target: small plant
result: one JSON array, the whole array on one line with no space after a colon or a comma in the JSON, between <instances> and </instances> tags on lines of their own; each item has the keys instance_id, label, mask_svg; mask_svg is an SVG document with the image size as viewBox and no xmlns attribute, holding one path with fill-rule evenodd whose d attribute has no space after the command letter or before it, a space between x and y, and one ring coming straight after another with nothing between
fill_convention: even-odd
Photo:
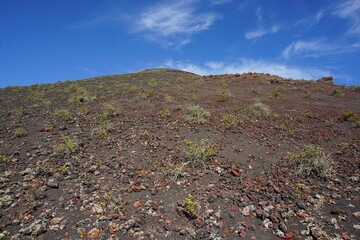
<instances>
[{"instance_id":1,"label":"small plant","mask_svg":"<svg viewBox=\"0 0 360 240\"><path fill-rule=\"evenodd\" d=\"M110 122L106 121L102 122L99 122L95 127L93 130L93 132L94 132L100 136L100 137L104 138L109 135L112 130L113 130L113 126Z\"/></svg>"},{"instance_id":2,"label":"small plant","mask_svg":"<svg viewBox=\"0 0 360 240\"><path fill-rule=\"evenodd\" d=\"M96 98L96 97L89 95L87 91L85 89L81 88L77 88L73 94L72 93L72 97L67 101L72 104L79 103L91 102L95 100Z\"/></svg>"},{"instance_id":3,"label":"small plant","mask_svg":"<svg viewBox=\"0 0 360 240\"><path fill-rule=\"evenodd\" d=\"M5 155L0 154L0 163L5 163L9 160L8 159Z\"/></svg>"},{"instance_id":4,"label":"small plant","mask_svg":"<svg viewBox=\"0 0 360 240\"><path fill-rule=\"evenodd\" d=\"M13 133L13 136L17 138L20 137L22 137L26 135L26 130L23 128L16 128Z\"/></svg>"},{"instance_id":5,"label":"small plant","mask_svg":"<svg viewBox=\"0 0 360 240\"><path fill-rule=\"evenodd\" d=\"M289 153L289 159L290 163L295 169L295 174L301 176L306 177L314 175L325 178L331 177L335 172L332 166L332 160L330 155L326 154L322 148L316 146L306 145L296 153L292 152Z\"/></svg>"},{"instance_id":6,"label":"small plant","mask_svg":"<svg viewBox=\"0 0 360 240\"><path fill-rule=\"evenodd\" d=\"M216 151L216 147L212 144L210 143L208 139L202 139L198 142L194 142L186 139L181 142L181 143L179 148L180 152L184 155L186 162L189 162L189 165L193 167L199 167L203 166L207 163L212 160L215 155Z\"/></svg>"},{"instance_id":7,"label":"small plant","mask_svg":"<svg viewBox=\"0 0 360 240\"><path fill-rule=\"evenodd\" d=\"M165 94L164 99L166 103L173 103L175 99L175 97L167 94Z\"/></svg>"},{"instance_id":8,"label":"small plant","mask_svg":"<svg viewBox=\"0 0 360 240\"><path fill-rule=\"evenodd\" d=\"M26 115L26 110L22 107L18 108L17 108L12 111L12 112L15 116L20 117Z\"/></svg>"},{"instance_id":9,"label":"small plant","mask_svg":"<svg viewBox=\"0 0 360 240\"><path fill-rule=\"evenodd\" d=\"M228 115L223 116L222 121L222 125L227 129L231 129L235 128L239 125L240 121L238 117L236 115L232 114L228 114Z\"/></svg>"},{"instance_id":10,"label":"small plant","mask_svg":"<svg viewBox=\"0 0 360 240\"><path fill-rule=\"evenodd\" d=\"M228 101L229 98L233 96L232 95L229 89L223 88L222 88L218 90L217 93L217 101L221 102L225 102Z\"/></svg>"},{"instance_id":11,"label":"small plant","mask_svg":"<svg viewBox=\"0 0 360 240\"><path fill-rule=\"evenodd\" d=\"M283 93L286 89L282 87L278 87L268 95L269 100L270 99L280 99L282 96L282 91Z\"/></svg>"},{"instance_id":12,"label":"small plant","mask_svg":"<svg viewBox=\"0 0 360 240\"><path fill-rule=\"evenodd\" d=\"M256 86L251 86L253 87L249 87L247 90L248 92L256 94L259 94L260 90L260 87Z\"/></svg>"},{"instance_id":13,"label":"small plant","mask_svg":"<svg viewBox=\"0 0 360 240\"><path fill-rule=\"evenodd\" d=\"M186 163L182 163L178 166L174 165L175 164L170 163L168 167L169 167L169 171L168 169L165 174L166 174L170 182L174 183L175 182L182 177L188 176L188 174L184 169L187 164L188 166L188 162L184 162Z\"/></svg>"},{"instance_id":14,"label":"small plant","mask_svg":"<svg viewBox=\"0 0 360 240\"><path fill-rule=\"evenodd\" d=\"M103 104L103 112L102 117L105 118L114 117L119 115L120 114L120 110L110 104Z\"/></svg>"},{"instance_id":15,"label":"small plant","mask_svg":"<svg viewBox=\"0 0 360 240\"><path fill-rule=\"evenodd\" d=\"M187 114L185 118L185 120L191 123L198 124L205 124L210 116L210 112L204 109L197 105L194 105L189 107L186 110Z\"/></svg>"},{"instance_id":16,"label":"small plant","mask_svg":"<svg viewBox=\"0 0 360 240\"><path fill-rule=\"evenodd\" d=\"M340 115L338 118L339 120L343 122L346 121L352 121L358 119L359 117L357 113L357 112L350 110L344 110Z\"/></svg>"},{"instance_id":17,"label":"small plant","mask_svg":"<svg viewBox=\"0 0 360 240\"><path fill-rule=\"evenodd\" d=\"M325 126L329 127L334 125L334 122L331 120L326 120L325 122Z\"/></svg>"},{"instance_id":18,"label":"small plant","mask_svg":"<svg viewBox=\"0 0 360 240\"><path fill-rule=\"evenodd\" d=\"M144 129L140 130L139 129L138 134L141 136L149 136L149 134L150 134L148 130Z\"/></svg>"},{"instance_id":19,"label":"small plant","mask_svg":"<svg viewBox=\"0 0 360 240\"><path fill-rule=\"evenodd\" d=\"M360 86L352 86L351 89L352 91L356 92L360 92Z\"/></svg>"},{"instance_id":20,"label":"small plant","mask_svg":"<svg viewBox=\"0 0 360 240\"><path fill-rule=\"evenodd\" d=\"M356 122L352 123L352 126L356 128L360 128L360 121L354 121Z\"/></svg>"},{"instance_id":21,"label":"small plant","mask_svg":"<svg viewBox=\"0 0 360 240\"><path fill-rule=\"evenodd\" d=\"M339 89L335 89L333 90L332 90L330 94L337 97L344 96L344 92Z\"/></svg>"},{"instance_id":22,"label":"small plant","mask_svg":"<svg viewBox=\"0 0 360 240\"><path fill-rule=\"evenodd\" d=\"M190 194L188 194L187 198L186 198L182 201L185 208L187 214L190 219L194 219L197 218L199 212L200 206L198 202L194 201L193 200L193 196Z\"/></svg>"},{"instance_id":23,"label":"small plant","mask_svg":"<svg viewBox=\"0 0 360 240\"><path fill-rule=\"evenodd\" d=\"M270 115L271 113L269 106L268 106L259 101L255 103L247 106L242 109L241 114L247 117L266 117Z\"/></svg>"},{"instance_id":24,"label":"small plant","mask_svg":"<svg viewBox=\"0 0 360 240\"><path fill-rule=\"evenodd\" d=\"M54 115L53 113L54 117L62 119L69 120L72 118L72 115L68 110L64 109L57 109L56 111L55 109Z\"/></svg>"},{"instance_id":25,"label":"small plant","mask_svg":"<svg viewBox=\"0 0 360 240\"><path fill-rule=\"evenodd\" d=\"M306 94L305 92L305 98L309 99L313 99L314 98L312 93L311 92L307 92Z\"/></svg>"},{"instance_id":26,"label":"small plant","mask_svg":"<svg viewBox=\"0 0 360 240\"><path fill-rule=\"evenodd\" d=\"M280 99L282 96L281 92L280 92L276 90L275 90L269 94L268 97L270 99Z\"/></svg>"},{"instance_id":27,"label":"small plant","mask_svg":"<svg viewBox=\"0 0 360 240\"><path fill-rule=\"evenodd\" d=\"M62 139L63 143L59 144L56 148L60 155L65 156L69 156L75 153L78 145L77 144L76 142L72 140L68 137L64 136L61 136L61 141Z\"/></svg>"},{"instance_id":28,"label":"small plant","mask_svg":"<svg viewBox=\"0 0 360 240\"><path fill-rule=\"evenodd\" d=\"M167 118L171 116L171 110L169 109L165 109L161 111L160 116L163 118Z\"/></svg>"}]
</instances>

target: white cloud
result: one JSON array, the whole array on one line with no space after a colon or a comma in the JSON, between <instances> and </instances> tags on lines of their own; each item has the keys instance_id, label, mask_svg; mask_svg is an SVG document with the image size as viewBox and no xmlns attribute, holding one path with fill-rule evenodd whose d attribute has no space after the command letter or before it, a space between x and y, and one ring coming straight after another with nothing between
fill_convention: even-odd
<instances>
[{"instance_id":1,"label":"white cloud","mask_svg":"<svg viewBox=\"0 0 360 240\"><path fill-rule=\"evenodd\" d=\"M208 29L218 18L218 16L212 13L197 13L193 5L194 1L188 0L186 1L173 2L170 4L164 4L149 8L142 12L139 16L135 16L132 20L134 21L133 28L134 31L144 33L150 40L158 42L168 47L176 45L177 47L189 43L192 35Z\"/></svg>"},{"instance_id":2,"label":"white cloud","mask_svg":"<svg viewBox=\"0 0 360 240\"><path fill-rule=\"evenodd\" d=\"M179 69L202 75L228 74L239 73L255 72L260 73L267 73L284 77L288 78L299 79L317 79L324 76L333 75L328 71L324 70L315 68L307 68L296 66L291 66L280 63L269 62L265 61L243 58L237 62L233 63L217 62L206 62L203 64L194 64L190 62L184 61L177 61L169 60L159 67L167 67Z\"/></svg>"},{"instance_id":3,"label":"white cloud","mask_svg":"<svg viewBox=\"0 0 360 240\"><path fill-rule=\"evenodd\" d=\"M210 5L219 5L226 4L232 2L232 0L210 0Z\"/></svg>"},{"instance_id":4,"label":"white cloud","mask_svg":"<svg viewBox=\"0 0 360 240\"><path fill-rule=\"evenodd\" d=\"M342 2L336 6L334 12L332 13L342 18L346 18L351 20L352 22L352 26L349 30L348 32L354 34L359 34L360 32L360 0L349 0Z\"/></svg>"},{"instance_id":5,"label":"white cloud","mask_svg":"<svg viewBox=\"0 0 360 240\"><path fill-rule=\"evenodd\" d=\"M287 59L291 56L294 55L307 53L312 52L318 52L328 50L329 47L325 46L322 39L318 40L308 41L303 41L299 40L292 43L287 47L286 47L282 53L282 56Z\"/></svg>"},{"instance_id":6,"label":"white cloud","mask_svg":"<svg viewBox=\"0 0 360 240\"><path fill-rule=\"evenodd\" d=\"M270 33L275 33L279 31L280 27L276 25L274 25L270 28L272 29L265 29L261 28L256 30L249 31L245 33L245 38L247 39L251 39L258 38Z\"/></svg>"},{"instance_id":7,"label":"white cloud","mask_svg":"<svg viewBox=\"0 0 360 240\"><path fill-rule=\"evenodd\" d=\"M360 46L359 43L349 44L332 43L328 43L323 39L317 39L319 40L304 41L300 40L293 42L283 50L282 55L286 60L293 56L310 57L320 57L326 55L342 54L347 53L355 52L359 51Z\"/></svg>"}]
</instances>

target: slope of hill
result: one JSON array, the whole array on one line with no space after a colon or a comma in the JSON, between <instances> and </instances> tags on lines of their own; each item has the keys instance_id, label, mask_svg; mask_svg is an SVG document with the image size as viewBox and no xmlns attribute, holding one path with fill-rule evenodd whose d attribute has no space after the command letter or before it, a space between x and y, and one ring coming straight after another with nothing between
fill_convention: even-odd
<instances>
[{"instance_id":1,"label":"slope of hill","mask_svg":"<svg viewBox=\"0 0 360 240\"><path fill-rule=\"evenodd\" d=\"M24 87L8 87L0 90L0 239L360 239L359 155L360 127L360 92L358 87L337 86L329 82L285 79L277 76L253 73L212 76L201 76L173 69L149 69L131 73Z\"/></svg>"}]
</instances>

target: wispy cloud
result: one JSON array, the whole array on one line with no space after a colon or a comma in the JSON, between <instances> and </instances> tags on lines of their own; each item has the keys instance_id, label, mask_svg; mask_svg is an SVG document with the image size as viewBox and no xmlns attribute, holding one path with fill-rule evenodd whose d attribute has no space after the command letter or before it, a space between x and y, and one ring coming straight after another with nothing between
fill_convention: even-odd
<instances>
[{"instance_id":1,"label":"wispy cloud","mask_svg":"<svg viewBox=\"0 0 360 240\"><path fill-rule=\"evenodd\" d=\"M308 57L320 57L326 55L342 54L346 53L355 52L360 49L360 43L348 44L329 43L324 39L319 39L315 40L306 41L300 40L293 42L283 50L282 55L286 60L293 56Z\"/></svg>"},{"instance_id":2,"label":"wispy cloud","mask_svg":"<svg viewBox=\"0 0 360 240\"><path fill-rule=\"evenodd\" d=\"M280 28L278 25L274 25L270 28L264 28L263 25L263 18L262 9L259 7L258 7L255 12L255 13L257 20L258 28L254 30L252 30L245 32L245 38L248 39L253 39L261 37L267 34L279 32Z\"/></svg>"},{"instance_id":3,"label":"wispy cloud","mask_svg":"<svg viewBox=\"0 0 360 240\"><path fill-rule=\"evenodd\" d=\"M214 6L215 5L220 5L229 3L233 1L234 0L210 0L210 5Z\"/></svg>"},{"instance_id":4,"label":"wispy cloud","mask_svg":"<svg viewBox=\"0 0 360 240\"><path fill-rule=\"evenodd\" d=\"M352 22L352 26L349 30L348 32L354 34L359 34L360 32L360 0L348 0L344 2L342 2L336 6L334 11L333 14L338 16L342 18L350 19Z\"/></svg>"},{"instance_id":5,"label":"wispy cloud","mask_svg":"<svg viewBox=\"0 0 360 240\"><path fill-rule=\"evenodd\" d=\"M145 10L131 20L134 20L133 28L134 32L144 33L148 39L159 43L166 47L178 47L191 42L191 37L192 35L208 29L219 17L218 15L211 13L197 13L194 5L194 1L188 0L175 2L155 6Z\"/></svg>"},{"instance_id":6,"label":"wispy cloud","mask_svg":"<svg viewBox=\"0 0 360 240\"><path fill-rule=\"evenodd\" d=\"M296 66L291 66L280 63L268 62L266 61L243 58L238 61L233 63L219 62L214 61L210 62L206 62L202 64L194 64L190 62L186 61L177 61L169 60L159 67L166 67L175 68L195 73L201 75L224 74L243 73L250 72L267 73L284 77L296 79L317 79L321 77L334 74L326 70L314 68L308 68Z\"/></svg>"},{"instance_id":7,"label":"wispy cloud","mask_svg":"<svg viewBox=\"0 0 360 240\"><path fill-rule=\"evenodd\" d=\"M258 38L270 33L275 33L279 31L280 27L276 25L274 25L270 28L272 29L266 29L260 28L256 30L249 31L245 33L245 38L247 39L251 39Z\"/></svg>"},{"instance_id":8,"label":"wispy cloud","mask_svg":"<svg viewBox=\"0 0 360 240\"><path fill-rule=\"evenodd\" d=\"M304 54L312 53L317 52L322 52L329 49L327 48L330 48L324 45L324 40L322 39L318 39L320 40L304 41L301 40L293 42L283 50L282 55L283 57L287 59L293 55Z\"/></svg>"}]
</instances>

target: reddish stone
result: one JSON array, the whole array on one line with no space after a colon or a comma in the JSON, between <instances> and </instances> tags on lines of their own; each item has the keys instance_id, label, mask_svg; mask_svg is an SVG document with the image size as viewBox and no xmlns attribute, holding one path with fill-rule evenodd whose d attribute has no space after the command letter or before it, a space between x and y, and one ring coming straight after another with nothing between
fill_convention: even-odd
<instances>
[{"instance_id":1,"label":"reddish stone","mask_svg":"<svg viewBox=\"0 0 360 240\"><path fill-rule=\"evenodd\" d=\"M135 202L134 207L135 209L140 207L141 205L142 207L142 203L140 201L136 201L138 202Z\"/></svg>"},{"instance_id":2,"label":"reddish stone","mask_svg":"<svg viewBox=\"0 0 360 240\"><path fill-rule=\"evenodd\" d=\"M291 232L287 233L281 238L284 239L292 239L294 236L295 235Z\"/></svg>"},{"instance_id":3,"label":"reddish stone","mask_svg":"<svg viewBox=\"0 0 360 240\"><path fill-rule=\"evenodd\" d=\"M246 231L241 231L239 234L240 237L246 237Z\"/></svg>"},{"instance_id":4,"label":"reddish stone","mask_svg":"<svg viewBox=\"0 0 360 240\"><path fill-rule=\"evenodd\" d=\"M235 205L233 205L229 208L231 209L229 210L234 212L238 210L237 206Z\"/></svg>"}]
</instances>

